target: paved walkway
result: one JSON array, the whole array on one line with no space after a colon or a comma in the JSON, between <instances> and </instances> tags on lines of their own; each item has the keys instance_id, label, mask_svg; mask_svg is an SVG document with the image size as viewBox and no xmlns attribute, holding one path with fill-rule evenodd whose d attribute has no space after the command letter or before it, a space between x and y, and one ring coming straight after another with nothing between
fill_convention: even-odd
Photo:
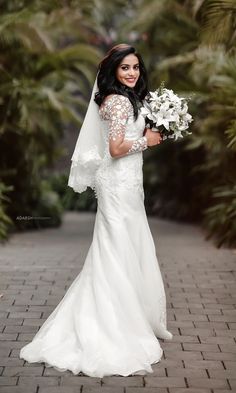
<instances>
[{"instance_id":1,"label":"paved walkway","mask_svg":"<svg viewBox=\"0 0 236 393\"><path fill-rule=\"evenodd\" d=\"M168 301L168 327L174 334L174 339L170 342L161 342L164 352L164 357L161 362L153 366L154 372L145 376L91 378L83 375L75 376L70 372L61 373L51 368L46 368L41 364L29 364L18 358L20 348L32 339L39 327L56 306L70 284L82 267L91 239L94 220L94 215L85 213L75 214L68 213L61 228L18 234L14 235L8 244L0 247L0 271L1 275L0 324L0 393L122 393L226 393L232 391L236 392L236 287L235 282L236 250L218 250L209 242L205 242L199 228L192 226L154 219L149 220L152 232L156 243L158 259L163 273Z\"/></svg>"}]
</instances>

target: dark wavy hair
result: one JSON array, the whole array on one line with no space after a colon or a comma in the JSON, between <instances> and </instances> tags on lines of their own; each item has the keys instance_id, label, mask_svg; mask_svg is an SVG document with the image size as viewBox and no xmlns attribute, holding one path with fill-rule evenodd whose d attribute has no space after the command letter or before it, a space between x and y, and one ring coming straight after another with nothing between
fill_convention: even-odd
<instances>
[{"instance_id":1,"label":"dark wavy hair","mask_svg":"<svg viewBox=\"0 0 236 393\"><path fill-rule=\"evenodd\" d=\"M110 49L107 54L100 63L98 69L97 81L98 87L98 91L95 95L94 101L100 106L107 95L112 94L116 94L123 95L128 97L133 107L135 120L137 119L138 113L138 107L142 101L148 93L148 89L147 72L142 58L140 54L136 52L135 48L127 44L119 44ZM140 75L138 79L134 88L131 88L122 84L116 77L116 72L117 68L122 61L125 56L130 54L134 54L138 59L139 63Z\"/></svg>"}]
</instances>

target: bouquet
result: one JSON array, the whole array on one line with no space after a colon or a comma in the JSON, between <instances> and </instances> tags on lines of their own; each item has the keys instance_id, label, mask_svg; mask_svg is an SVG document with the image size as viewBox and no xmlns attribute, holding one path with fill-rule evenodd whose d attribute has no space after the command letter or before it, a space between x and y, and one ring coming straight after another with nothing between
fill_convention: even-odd
<instances>
[{"instance_id":1,"label":"bouquet","mask_svg":"<svg viewBox=\"0 0 236 393\"><path fill-rule=\"evenodd\" d=\"M141 109L141 114L145 117L146 123L153 131L157 131L161 133L163 140L169 138L173 138L176 140L188 134L192 133L186 130L189 128L189 123L193 121L192 116L188 112L187 99L180 97L171 90L165 88L163 82L158 90L151 92L146 96L143 105Z\"/></svg>"}]
</instances>

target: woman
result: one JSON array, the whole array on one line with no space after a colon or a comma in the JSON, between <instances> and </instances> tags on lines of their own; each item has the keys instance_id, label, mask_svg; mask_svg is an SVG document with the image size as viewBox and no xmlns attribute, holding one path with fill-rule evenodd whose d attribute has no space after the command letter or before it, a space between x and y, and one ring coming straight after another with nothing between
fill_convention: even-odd
<instances>
[{"instance_id":1,"label":"woman","mask_svg":"<svg viewBox=\"0 0 236 393\"><path fill-rule=\"evenodd\" d=\"M88 186L94 189L98 200L98 205L92 242L82 269L59 304L42 326L31 342L21 349L20 356L30 362L43 362L61 371L70 370L76 375L80 372L93 377L153 373L151 364L158 362L162 356L162 351L157 338L172 339L172 334L166 329L166 301L163 283L156 255L154 243L147 220L144 204L142 169L142 151L151 146L158 145L161 140L160 134L145 128L145 122L139 111L139 107L147 93L147 80L146 71L141 57L130 45L120 44L111 49L100 64L86 116L72 158L72 164L68 184L77 192L83 192Z\"/></svg>"}]
</instances>

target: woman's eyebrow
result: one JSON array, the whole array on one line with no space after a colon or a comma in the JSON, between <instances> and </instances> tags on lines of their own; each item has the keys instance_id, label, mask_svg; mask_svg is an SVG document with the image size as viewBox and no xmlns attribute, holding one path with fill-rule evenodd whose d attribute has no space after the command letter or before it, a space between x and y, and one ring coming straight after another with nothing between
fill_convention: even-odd
<instances>
[{"instance_id":1,"label":"woman's eyebrow","mask_svg":"<svg viewBox=\"0 0 236 393\"><path fill-rule=\"evenodd\" d=\"M126 66L130 66L130 64L128 64L122 63L121 66L125 65ZM134 66L139 65L139 63L135 63L137 64L134 64Z\"/></svg>"}]
</instances>

